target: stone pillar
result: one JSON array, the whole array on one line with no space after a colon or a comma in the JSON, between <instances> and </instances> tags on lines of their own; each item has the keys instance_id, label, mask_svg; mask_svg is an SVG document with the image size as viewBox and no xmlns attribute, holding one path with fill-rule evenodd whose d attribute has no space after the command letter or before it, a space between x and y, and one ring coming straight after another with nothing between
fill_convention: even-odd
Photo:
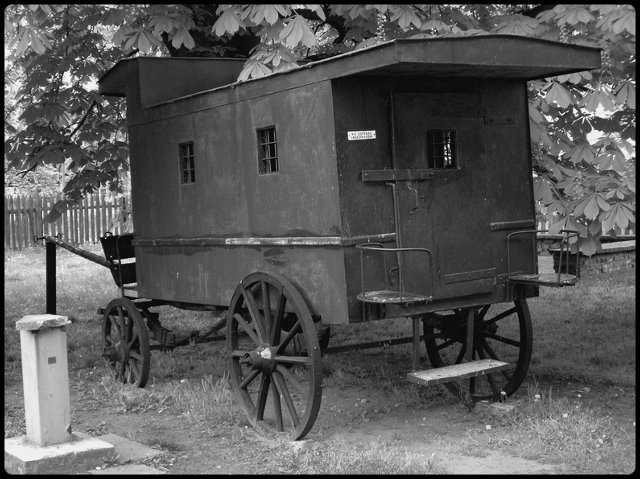
<instances>
[{"instance_id":1,"label":"stone pillar","mask_svg":"<svg viewBox=\"0 0 640 479\"><path fill-rule=\"evenodd\" d=\"M26 441L42 447L71 441L69 380L68 376L67 345L65 326L72 323L67 317L49 314L27 315L15 323L20 333L26 431Z\"/></svg>"}]
</instances>

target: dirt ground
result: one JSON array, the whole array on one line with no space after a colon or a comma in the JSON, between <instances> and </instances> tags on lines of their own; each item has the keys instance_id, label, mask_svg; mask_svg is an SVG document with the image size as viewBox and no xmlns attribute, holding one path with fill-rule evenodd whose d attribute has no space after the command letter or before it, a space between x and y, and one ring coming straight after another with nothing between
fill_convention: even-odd
<instances>
[{"instance_id":1,"label":"dirt ground","mask_svg":"<svg viewBox=\"0 0 640 479\"><path fill-rule=\"evenodd\" d=\"M93 273L71 259L60 263L60 309L77 315L77 322L68 327L71 400L73 430L96 436L111 433L160 449L164 454L144 463L173 474L332 473L468 473L525 474L548 473L629 473L635 470L635 362L635 346L629 339L635 323L635 278L630 276L607 283L599 280L567 292L550 292L530 302L534 319L534 351L528 378L507 403L515 406L514 412L496 416L480 406L471 412L441 386L420 387L404 380L411 367L410 346L404 345L327 355L323 360L323 396L318 418L305 440L294 442L279 438L265 438L255 433L231 394L226 381L224 343L212 343L183 347L169 353L153 352L149 384L143 389L118 384L100 357L100 322L95 314L95 306L102 306L118 292L100 290L109 279L108 271ZM13 323L25 311L40 311L44 272L39 256L37 267L18 257L5 277L5 438L25 433L18 339ZM369 340L388 337L385 333L401 334L398 329L373 322L342 333L334 328L331 347L350 339ZM171 328L205 329L196 319L186 326L186 315L162 311L163 324ZM87 298L89 289L98 293Z\"/></svg>"},{"instance_id":2,"label":"dirt ground","mask_svg":"<svg viewBox=\"0 0 640 479\"><path fill-rule=\"evenodd\" d=\"M388 369L378 377L368 367L392 368L397 374L409 358L407 349L400 345L392 351L382 349L339 354L324 358L333 372L325 377L322 406L314 427L304 441L295 442L258 436L239 412L217 423L176 413L180 408L175 395L157 394L167 402L150 400L159 384L153 384L144 390L129 387L109 390L100 386L109 382L108 371L101 366L71 371L73 429L96 436L112 433L161 449L165 454L147 464L175 474L234 474L293 473L338 465L346 459L331 458L333 448L349 452L346 460L356 462L362 448L373 448L381 454L402 454L388 472L403 472L402 468L394 470L398 462L421 462L418 471L461 474L491 473L502 474L571 473L586 471L535 451L531 458L508 439L513 433L506 417L494 416L481 407L471 412L439 386L422 388L397 380L387 381ZM557 397L570 397L586 407L594 407L609 414L619 426L635 434L630 418L635 419L635 395L633 389L610 386L591 388L561 380L550 388ZM219 345L199 345L196 359L185 370L177 372L187 377L174 380L177 387L196 382L205 368L215 377L223 374L222 364L217 360ZM20 421L22 413L22 387L19 382L5 386L5 420ZM526 383L508 402L519 408L528 400ZM187 347L170 359L179 362L194 352ZM415 471L415 465L407 465L407 471ZM155 361L151 368L162 366ZM353 465L344 465L346 471Z\"/></svg>"}]
</instances>

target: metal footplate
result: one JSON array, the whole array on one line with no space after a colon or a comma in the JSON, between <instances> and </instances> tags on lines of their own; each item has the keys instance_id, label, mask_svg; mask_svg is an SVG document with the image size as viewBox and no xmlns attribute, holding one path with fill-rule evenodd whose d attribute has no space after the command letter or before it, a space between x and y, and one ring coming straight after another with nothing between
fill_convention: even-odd
<instances>
[{"instance_id":1,"label":"metal footplate","mask_svg":"<svg viewBox=\"0 0 640 479\"><path fill-rule=\"evenodd\" d=\"M576 285L578 277L574 275L562 273L561 274L553 273L541 273L539 274L513 274L509 276L509 281L513 283L537 285L554 287L571 286Z\"/></svg>"},{"instance_id":2,"label":"metal footplate","mask_svg":"<svg viewBox=\"0 0 640 479\"><path fill-rule=\"evenodd\" d=\"M358 300L369 303L388 304L405 304L426 302L430 302L432 298L429 296L415 294L402 291L388 290L380 290L378 291L366 291L362 292L357 295Z\"/></svg>"},{"instance_id":3,"label":"metal footplate","mask_svg":"<svg viewBox=\"0 0 640 479\"><path fill-rule=\"evenodd\" d=\"M512 365L508 363L492 359L481 359L453 365L412 372L407 375L407 380L411 382L423 385L437 384L443 382L448 382L452 380L476 377L495 372L512 367Z\"/></svg>"}]
</instances>

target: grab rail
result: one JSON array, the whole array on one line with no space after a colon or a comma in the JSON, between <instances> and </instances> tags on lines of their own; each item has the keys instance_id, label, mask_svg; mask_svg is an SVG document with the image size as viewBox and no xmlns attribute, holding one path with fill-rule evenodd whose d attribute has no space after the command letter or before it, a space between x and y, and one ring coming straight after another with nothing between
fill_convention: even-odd
<instances>
[{"instance_id":1,"label":"grab rail","mask_svg":"<svg viewBox=\"0 0 640 479\"><path fill-rule=\"evenodd\" d=\"M557 280L559 284L561 282L562 266L562 257L566 254L566 274L569 274L569 256L570 252L569 237L579 237L579 232L575 230L561 229L560 231L563 235L561 240L560 251L557 274ZM506 235L507 249L507 280L511 275L511 267L510 244L512 237L517 235L535 233L544 233L550 231L547 229L532 229L530 230L523 230L510 233ZM576 277L580 278L580 262L578 257L576 264ZM534 249L533 253L537 262L537 250L534 237ZM566 252L564 248L566 244ZM577 252L579 255L579 247Z\"/></svg>"},{"instance_id":2,"label":"grab rail","mask_svg":"<svg viewBox=\"0 0 640 479\"><path fill-rule=\"evenodd\" d=\"M395 252L398 265L398 272L401 300L404 295L404 278L400 260L400 254L407 252L422 252L428 254L429 258L430 280L430 291L433 295L434 280L433 275L433 256L431 251L427 248L413 247L385 247L380 243L371 242L355 245L356 249L360 249L360 266L361 292L365 292L364 283L364 250L377 251L385 253ZM383 256L383 266L386 272L386 263Z\"/></svg>"}]
</instances>

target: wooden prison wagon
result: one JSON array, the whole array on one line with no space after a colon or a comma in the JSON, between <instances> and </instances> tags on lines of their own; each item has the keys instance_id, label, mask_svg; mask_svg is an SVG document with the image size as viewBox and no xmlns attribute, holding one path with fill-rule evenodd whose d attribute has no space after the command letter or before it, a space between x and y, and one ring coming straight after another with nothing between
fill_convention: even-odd
<instances>
[{"instance_id":1,"label":"wooden prison wagon","mask_svg":"<svg viewBox=\"0 0 640 479\"><path fill-rule=\"evenodd\" d=\"M462 383L468 400L512 394L525 378L531 355L531 321L525 298L536 296L540 285L562 286L575 284L575 274L538 274L526 80L600 68L599 49L514 36L394 40L246 82L235 82L243 60L207 58L134 58L121 61L100 79L100 93L126 97L131 163L134 236L104 237L105 252L124 295L104 308L105 354L124 379L143 386L148 376L150 347L171 347L170 335L149 308L162 303L192 309L225 310L226 336L231 383L253 423L302 437L312 428L321 402L320 350L326 347L328 325L403 317L412 319L414 360L407 379L422 384L444 381L455 393ZM418 371L421 335L433 368ZM571 231L566 231L563 244L568 254Z\"/></svg>"}]
</instances>

